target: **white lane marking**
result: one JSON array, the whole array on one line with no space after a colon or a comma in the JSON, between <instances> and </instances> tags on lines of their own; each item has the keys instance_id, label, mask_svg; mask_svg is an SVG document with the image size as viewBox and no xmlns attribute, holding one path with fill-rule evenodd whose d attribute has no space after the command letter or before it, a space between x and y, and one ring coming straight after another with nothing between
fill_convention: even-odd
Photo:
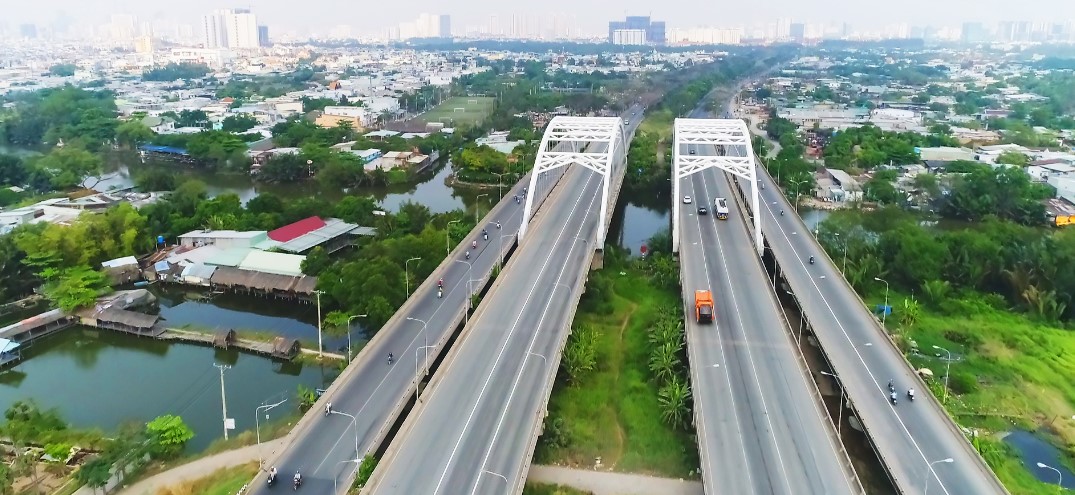
<instances>
[{"instance_id":1,"label":"white lane marking","mask_svg":"<svg viewBox=\"0 0 1075 495\"><path fill-rule=\"evenodd\" d=\"M790 483L790 478L781 451L780 442L776 439L776 435L769 412L764 391L759 379L756 366L750 349L751 344L739 346L745 350L750 364L752 377L762 404L762 408L766 422L769 428L769 437L776 452L783 480L788 493L793 493ZM737 296L735 290L731 290L730 295L739 325L740 331L746 332ZM716 234L716 225L713 226L721 263L724 267L725 274L730 273L727 258L724 253L723 244L721 240L721 236ZM702 184L707 197L710 197L704 174L702 177Z\"/></svg>"},{"instance_id":2,"label":"white lane marking","mask_svg":"<svg viewBox=\"0 0 1075 495\"><path fill-rule=\"evenodd\" d=\"M481 473L485 472L487 463L511 404L519 383L524 374L524 370L537 338L541 333L542 325L553 302L553 298L568 265L566 260L549 294L548 299L539 319L533 330L532 335L522 362L519 367L509 395L502 408L493 436L490 440L478 475L475 479L471 494L476 493L481 479ZM587 218L593 209L594 203L600 195L594 194L586 210L583 215L583 219L566 254L569 260L582 231L586 229L588 223ZM513 328L521 320L526 308L522 308L517 319L513 324ZM584 249L591 249L584 240Z\"/></svg>"},{"instance_id":3,"label":"white lane marking","mask_svg":"<svg viewBox=\"0 0 1075 495\"><path fill-rule=\"evenodd\" d=\"M493 375L492 371L496 369L504 353L513 334L517 328L518 318L509 331L495 359L490 372L482 386L472 408L469 413L458 438L445 464L433 494L438 493L443 483L449 469L454 460L463 439L473 419L475 413L485 393ZM538 273L544 272L556 250L550 249L542 266ZM585 195L580 194L576 200L566 218L571 218ZM526 298L519 307L524 308L532 297L537 288L536 282L530 289ZM566 221L557 236L553 245L558 244L568 226ZM587 188L594 175L590 173L583 187L583 191Z\"/></svg>"},{"instance_id":4,"label":"white lane marking","mask_svg":"<svg viewBox=\"0 0 1075 495\"><path fill-rule=\"evenodd\" d=\"M357 418L361 417L361 414L377 394L389 377L396 366L390 366L388 371L368 397L359 409L354 415ZM328 460L339 446L348 436L345 431L325 454L321 461L317 465L313 471L312 474L316 476ZM420 336L421 337L423 332L416 332L414 337L407 345L404 352L404 356L410 356L412 349ZM433 313L429 315L427 321L432 321L448 301L448 298L442 298ZM508 224L517 216L521 214L521 210L518 208L511 208L510 205L505 205L504 208L509 208L513 211L502 225ZM463 278L459 278L457 281L446 294L449 297L454 294L457 287L464 282ZM476 262L481 258L481 254L478 254L473 261ZM452 263L448 267L454 267L456 263ZM494 259L493 264L495 265L496 261ZM356 429L357 427L357 419L356 421ZM517 236L518 230L517 229L516 234Z\"/></svg>"},{"instance_id":5,"label":"white lane marking","mask_svg":"<svg viewBox=\"0 0 1075 495\"><path fill-rule=\"evenodd\" d=\"M739 441L741 448L740 452L746 453L745 440L741 425L741 420L738 414L738 408L736 404L735 394L731 393L732 387L730 372L726 371L722 374L724 374L728 389L728 398L732 405L732 410ZM713 332L716 337L722 361L727 364L728 360L723 345L723 340L720 334L716 320L713 325L716 330ZM700 249L703 263L702 264L705 271L707 284L711 284L711 277L707 259L705 249ZM749 486L754 487L753 475L747 464L742 471L747 474ZM706 433L705 428L704 414L700 420L702 438L709 438ZM699 236L699 243L701 243L701 222L700 217L696 217L695 220L698 227L697 232ZM696 194L693 180L688 180L692 194ZM704 330L700 328L696 331L701 335ZM685 308L689 305L684 301ZM746 459L743 457L737 457L737 459ZM700 327L700 325L695 324L694 327ZM695 352L699 352L695 347Z\"/></svg>"},{"instance_id":6,"label":"white lane marking","mask_svg":"<svg viewBox=\"0 0 1075 495\"><path fill-rule=\"evenodd\" d=\"M886 399L887 396L870 368L866 363L856 346L820 288L808 272L805 264L801 258L796 257L800 266L807 274L806 278L813 285L819 296L832 316L834 321L847 341L866 372L874 382L876 388ZM928 464L929 460L893 407L885 407L893 415L920 456L922 460ZM792 246L791 240L788 236L783 227L777 220L773 210L766 203L766 209L773 218L773 222L778 228L790 247ZM928 469L940 485L945 494L950 494L931 464ZM839 290L846 290L845 287Z\"/></svg>"}]
</instances>

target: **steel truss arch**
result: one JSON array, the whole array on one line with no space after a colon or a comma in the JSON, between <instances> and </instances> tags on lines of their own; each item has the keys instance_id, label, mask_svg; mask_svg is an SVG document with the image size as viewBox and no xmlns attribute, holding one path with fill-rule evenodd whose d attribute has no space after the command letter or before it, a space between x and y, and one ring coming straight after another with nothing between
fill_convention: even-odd
<instances>
[{"instance_id":1,"label":"steel truss arch","mask_svg":"<svg viewBox=\"0 0 1075 495\"><path fill-rule=\"evenodd\" d=\"M578 164L602 175L602 196L599 227L596 240L597 246L602 246L605 240L611 179L626 165L625 127L622 119L615 117L580 117L558 116L550 121L540 143L531 176L528 191L535 192L539 180L545 172L573 164ZM534 194L528 193L525 200L524 215L518 236L521 242L525 237L532 213Z\"/></svg>"},{"instance_id":2,"label":"steel truss arch","mask_svg":"<svg viewBox=\"0 0 1075 495\"><path fill-rule=\"evenodd\" d=\"M756 252L761 256L763 248L759 209L759 198L757 184L756 160L752 146L752 136L744 121L737 119L699 119L677 118L674 123L673 172L673 202L680 199L681 179L710 168L717 168L746 180L750 184L751 204L753 216ZM673 251L678 253L680 239L681 207L673 205ZM717 155L682 155L680 149L687 146L715 146Z\"/></svg>"}]
</instances>

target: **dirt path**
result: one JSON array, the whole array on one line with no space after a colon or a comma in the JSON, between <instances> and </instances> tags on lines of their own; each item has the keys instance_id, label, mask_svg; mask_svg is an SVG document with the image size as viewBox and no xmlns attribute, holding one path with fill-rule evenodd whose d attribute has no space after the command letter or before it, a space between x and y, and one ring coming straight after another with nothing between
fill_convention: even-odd
<instances>
[{"instance_id":1,"label":"dirt path","mask_svg":"<svg viewBox=\"0 0 1075 495\"><path fill-rule=\"evenodd\" d=\"M563 485L591 492L595 495L704 495L701 482L662 478L641 475L596 471L558 467L533 465L528 476L528 481Z\"/></svg>"},{"instance_id":2,"label":"dirt path","mask_svg":"<svg viewBox=\"0 0 1075 495\"><path fill-rule=\"evenodd\" d=\"M254 445L223 452L202 458L160 473L140 481L129 487L122 489L118 493L122 495L154 495L159 489L177 484L186 481L193 481L207 476L217 470L258 461L258 447ZM267 458L285 442L286 438L261 443L262 454ZM92 489L83 486L75 495L93 495Z\"/></svg>"}]
</instances>

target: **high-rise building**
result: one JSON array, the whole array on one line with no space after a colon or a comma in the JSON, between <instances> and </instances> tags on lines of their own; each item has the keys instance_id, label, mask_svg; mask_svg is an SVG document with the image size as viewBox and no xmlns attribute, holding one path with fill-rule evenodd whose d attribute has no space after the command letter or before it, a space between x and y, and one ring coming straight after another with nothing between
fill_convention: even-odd
<instances>
[{"instance_id":1,"label":"high-rise building","mask_svg":"<svg viewBox=\"0 0 1075 495\"><path fill-rule=\"evenodd\" d=\"M805 24L801 23L791 23L789 27L789 35L792 40L801 43L805 41L806 33L806 28Z\"/></svg>"},{"instance_id":2,"label":"high-rise building","mask_svg":"<svg viewBox=\"0 0 1075 495\"><path fill-rule=\"evenodd\" d=\"M614 44L664 44L666 40L666 26L664 21L652 22L649 16L627 16L625 21L609 21L609 29L608 42ZM639 39L637 31L641 31L643 35L642 43L635 43ZM626 40L632 41L630 43L624 42Z\"/></svg>"},{"instance_id":3,"label":"high-rise building","mask_svg":"<svg viewBox=\"0 0 1075 495\"><path fill-rule=\"evenodd\" d=\"M444 14L439 15L439 22L438 37L444 38L448 38L452 37L451 22L450 15Z\"/></svg>"},{"instance_id":4,"label":"high-rise building","mask_svg":"<svg viewBox=\"0 0 1075 495\"><path fill-rule=\"evenodd\" d=\"M204 44L206 48L225 48L248 49L260 47L259 32L256 17L249 9L222 9L214 11L203 18L204 37Z\"/></svg>"},{"instance_id":5,"label":"high-rise building","mask_svg":"<svg viewBox=\"0 0 1075 495\"><path fill-rule=\"evenodd\" d=\"M269 31L268 26L262 25L257 26L258 34L258 43L260 47L266 47L270 46L269 35Z\"/></svg>"},{"instance_id":6,"label":"high-rise building","mask_svg":"<svg viewBox=\"0 0 1075 495\"><path fill-rule=\"evenodd\" d=\"M978 43L987 41L988 34L982 23L978 22L963 22L961 41L965 43Z\"/></svg>"},{"instance_id":7,"label":"high-rise building","mask_svg":"<svg viewBox=\"0 0 1075 495\"><path fill-rule=\"evenodd\" d=\"M20 24L20 35L25 38L33 39L37 38L38 34L36 25L32 24Z\"/></svg>"}]
</instances>

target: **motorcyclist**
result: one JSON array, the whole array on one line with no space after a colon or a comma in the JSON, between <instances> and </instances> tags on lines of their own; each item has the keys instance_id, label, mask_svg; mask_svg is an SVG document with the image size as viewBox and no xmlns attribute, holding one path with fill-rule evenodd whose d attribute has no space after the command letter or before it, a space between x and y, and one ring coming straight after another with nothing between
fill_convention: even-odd
<instances>
[{"instance_id":1,"label":"motorcyclist","mask_svg":"<svg viewBox=\"0 0 1075 495\"><path fill-rule=\"evenodd\" d=\"M438 298L442 298L443 292L441 288L438 288Z\"/></svg>"},{"instance_id":2,"label":"motorcyclist","mask_svg":"<svg viewBox=\"0 0 1075 495\"><path fill-rule=\"evenodd\" d=\"M487 235L487 232L486 228L483 227L482 232L483 235Z\"/></svg>"},{"instance_id":3,"label":"motorcyclist","mask_svg":"<svg viewBox=\"0 0 1075 495\"><path fill-rule=\"evenodd\" d=\"M501 228L501 224L498 222L496 222L496 228L499 229Z\"/></svg>"},{"instance_id":4,"label":"motorcyclist","mask_svg":"<svg viewBox=\"0 0 1075 495\"><path fill-rule=\"evenodd\" d=\"M813 256L810 256L809 261L810 264L814 264L815 260Z\"/></svg>"},{"instance_id":5,"label":"motorcyclist","mask_svg":"<svg viewBox=\"0 0 1075 495\"><path fill-rule=\"evenodd\" d=\"M476 239L475 241L472 241L472 249L476 249L477 245Z\"/></svg>"},{"instance_id":6,"label":"motorcyclist","mask_svg":"<svg viewBox=\"0 0 1075 495\"><path fill-rule=\"evenodd\" d=\"M394 357L392 353L389 353L388 356L388 363L391 364L393 363Z\"/></svg>"},{"instance_id":7,"label":"motorcyclist","mask_svg":"<svg viewBox=\"0 0 1075 495\"><path fill-rule=\"evenodd\" d=\"M442 288L443 286L443 280L442 278L438 280L438 288Z\"/></svg>"},{"instance_id":8,"label":"motorcyclist","mask_svg":"<svg viewBox=\"0 0 1075 495\"><path fill-rule=\"evenodd\" d=\"M270 482L274 482L276 480L277 472L277 471L274 465L270 469L269 474L269 478Z\"/></svg>"},{"instance_id":9,"label":"motorcyclist","mask_svg":"<svg viewBox=\"0 0 1075 495\"><path fill-rule=\"evenodd\" d=\"M893 380L889 379L891 380L888 383L888 387L890 391L894 391L894 389Z\"/></svg>"},{"instance_id":10,"label":"motorcyclist","mask_svg":"<svg viewBox=\"0 0 1075 495\"><path fill-rule=\"evenodd\" d=\"M913 400L914 396L914 389L912 388L910 388L907 393L909 398Z\"/></svg>"},{"instance_id":11,"label":"motorcyclist","mask_svg":"<svg viewBox=\"0 0 1075 495\"><path fill-rule=\"evenodd\" d=\"M465 257L468 261L470 258L470 253L471 252L467 251L465 253Z\"/></svg>"},{"instance_id":12,"label":"motorcyclist","mask_svg":"<svg viewBox=\"0 0 1075 495\"><path fill-rule=\"evenodd\" d=\"M325 412L326 416L330 414L331 414L332 411L331 402L330 402L326 404L325 408Z\"/></svg>"},{"instance_id":13,"label":"motorcyclist","mask_svg":"<svg viewBox=\"0 0 1075 495\"><path fill-rule=\"evenodd\" d=\"M785 215L784 214L784 210L781 210L780 213L781 216Z\"/></svg>"},{"instance_id":14,"label":"motorcyclist","mask_svg":"<svg viewBox=\"0 0 1075 495\"><path fill-rule=\"evenodd\" d=\"M893 391L890 395L891 400L894 405L897 401L897 396L896 392Z\"/></svg>"},{"instance_id":15,"label":"motorcyclist","mask_svg":"<svg viewBox=\"0 0 1075 495\"><path fill-rule=\"evenodd\" d=\"M301 475L298 471L295 473L294 480L294 484L297 488L301 483Z\"/></svg>"}]
</instances>

